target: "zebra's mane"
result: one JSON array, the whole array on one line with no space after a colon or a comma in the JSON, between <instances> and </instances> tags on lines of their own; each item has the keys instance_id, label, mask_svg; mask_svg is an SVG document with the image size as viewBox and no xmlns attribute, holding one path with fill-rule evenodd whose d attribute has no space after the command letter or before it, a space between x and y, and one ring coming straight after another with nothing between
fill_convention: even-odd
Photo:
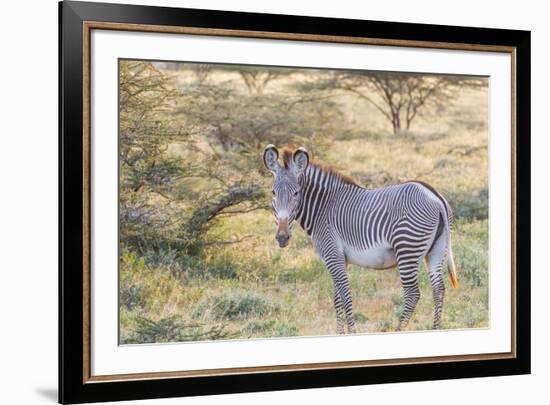
<instances>
[{"instance_id":1,"label":"zebra's mane","mask_svg":"<svg viewBox=\"0 0 550 405\"><path fill-rule=\"evenodd\" d=\"M316 161L312 161L308 165L330 176L335 177L345 183L357 186L359 185L348 175L342 173L333 167Z\"/></svg>"},{"instance_id":2,"label":"zebra's mane","mask_svg":"<svg viewBox=\"0 0 550 405\"><path fill-rule=\"evenodd\" d=\"M358 186L358 185L351 177L340 172L332 166L324 164L320 162L314 161L310 161L309 166L314 168L322 172L331 176L335 177L345 183ZM281 150L282 158L285 169L289 167L289 166L292 161L294 153L290 148L284 148Z\"/></svg>"}]
</instances>

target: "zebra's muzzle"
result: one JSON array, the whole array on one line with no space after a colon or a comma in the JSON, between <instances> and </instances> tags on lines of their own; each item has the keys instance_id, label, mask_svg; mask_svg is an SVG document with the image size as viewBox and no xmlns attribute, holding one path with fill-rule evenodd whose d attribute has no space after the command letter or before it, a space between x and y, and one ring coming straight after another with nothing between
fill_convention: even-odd
<instances>
[{"instance_id":1,"label":"zebra's muzzle","mask_svg":"<svg viewBox=\"0 0 550 405\"><path fill-rule=\"evenodd\" d=\"M275 238L276 238L280 247L283 248L287 246L290 238L290 235L288 229L288 219L283 219L279 221L278 227Z\"/></svg>"}]
</instances>

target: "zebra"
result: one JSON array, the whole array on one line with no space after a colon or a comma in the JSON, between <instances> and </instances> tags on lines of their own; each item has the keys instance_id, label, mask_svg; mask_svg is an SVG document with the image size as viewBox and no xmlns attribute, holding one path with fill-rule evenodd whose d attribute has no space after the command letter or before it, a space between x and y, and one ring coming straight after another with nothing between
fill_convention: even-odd
<instances>
[{"instance_id":1,"label":"zebra","mask_svg":"<svg viewBox=\"0 0 550 405\"><path fill-rule=\"evenodd\" d=\"M279 150L272 144L266 146L263 157L265 167L273 174L272 199L272 209L277 223L276 240L281 248L288 246L294 221L298 222L310 237L316 253L328 269L333 281L333 298L336 315L336 330L339 335L345 333L344 324L346 320L348 333L355 333L355 327L347 266L351 264L377 269L398 268L403 291L403 310L395 331L400 331L406 328L420 297L418 282L418 270L421 260L425 259L429 273L434 298L433 329L440 329L445 286L442 274L443 263L446 256L449 277L453 288L459 288L451 246L452 210L445 198L429 185L419 181L410 181L377 189L369 189L359 186L350 178L332 168L310 160L307 150L302 147L294 151L287 148L282 149L282 166L279 162Z\"/></svg>"}]
</instances>

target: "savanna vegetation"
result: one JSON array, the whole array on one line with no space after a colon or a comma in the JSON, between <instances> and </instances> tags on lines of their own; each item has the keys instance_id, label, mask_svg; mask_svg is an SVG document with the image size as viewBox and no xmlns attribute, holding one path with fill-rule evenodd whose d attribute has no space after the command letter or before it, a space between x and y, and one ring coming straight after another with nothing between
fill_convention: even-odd
<instances>
[{"instance_id":1,"label":"savanna vegetation","mask_svg":"<svg viewBox=\"0 0 550 405\"><path fill-rule=\"evenodd\" d=\"M218 339L279 337L335 334L335 322L331 278L313 250L306 234L296 224L290 246L281 250L274 239L275 225L269 208L271 176L263 167L262 154L265 144L304 146L316 160L330 164L369 189L412 179L428 182L448 199L456 214L452 245L461 287L456 290L447 287L442 328L475 328L488 326L488 224L487 143L488 87L485 79L390 73L290 69L178 63L156 63L126 60L120 62L120 193L119 197L120 227L120 340L122 344ZM402 307L402 292L397 270L372 270L349 266L358 332L381 332L394 330ZM419 330L430 329L432 322L432 296L426 268L420 270L421 299L408 329Z\"/></svg>"}]
</instances>

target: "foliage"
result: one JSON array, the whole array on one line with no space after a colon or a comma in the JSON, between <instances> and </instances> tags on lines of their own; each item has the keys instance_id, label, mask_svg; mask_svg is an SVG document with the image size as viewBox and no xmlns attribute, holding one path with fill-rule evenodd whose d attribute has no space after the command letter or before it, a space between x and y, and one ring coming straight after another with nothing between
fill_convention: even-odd
<instances>
[{"instance_id":1,"label":"foliage","mask_svg":"<svg viewBox=\"0 0 550 405\"><path fill-rule=\"evenodd\" d=\"M252 321L248 323L244 331L245 335L252 336L260 334L265 336L278 337L284 337L297 336L299 331L297 327L291 323L284 320L270 319L262 320Z\"/></svg>"},{"instance_id":2,"label":"foliage","mask_svg":"<svg viewBox=\"0 0 550 405\"><path fill-rule=\"evenodd\" d=\"M482 188L482 189L466 191L450 191L446 193L446 197L453 208L453 213L455 217L459 218L483 220L488 217L488 188Z\"/></svg>"},{"instance_id":3,"label":"foliage","mask_svg":"<svg viewBox=\"0 0 550 405\"><path fill-rule=\"evenodd\" d=\"M488 236L488 222L486 220L473 222L457 221L453 235L453 245L455 261L463 280L467 282L466 288L487 287L488 283Z\"/></svg>"},{"instance_id":4,"label":"foliage","mask_svg":"<svg viewBox=\"0 0 550 405\"><path fill-rule=\"evenodd\" d=\"M174 101L176 94L169 86L166 77L150 63L127 61L121 61L119 78L120 106L120 139L119 143L120 173L120 182L119 217L122 243L139 247L157 243L159 230L168 228L172 211L170 206L165 204L161 209L152 197L154 193L164 195L173 189L175 179L182 174L182 169L176 160L166 155L166 151L170 142L184 135L175 123L168 118L167 112Z\"/></svg>"},{"instance_id":5,"label":"foliage","mask_svg":"<svg viewBox=\"0 0 550 405\"><path fill-rule=\"evenodd\" d=\"M251 93L262 94L265 90L269 83L283 76L291 75L296 71L292 69L269 68L265 67L260 68L252 66L239 66L238 72L246 86Z\"/></svg>"},{"instance_id":6,"label":"foliage","mask_svg":"<svg viewBox=\"0 0 550 405\"><path fill-rule=\"evenodd\" d=\"M236 151L257 161L257 153L261 152L267 143L275 141L280 145L289 144L301 144L307 147L323 145L325 139L342 125L342 116L337 104L331 99L316 92L306 93L295 90L291 87L285 87L276 92L268 92L265 88L268 83L291 74L282 70L269 69L266 73L264 68L239 68L234 79L221 82L206 81L185 87L185 94L189 101L183 108L176 110L175 114L185 117L191 126L201 128L209 144L217 153L216 158L223 159L227 151ZM244 90L238 77L242 78L247 85Z\"/></svg>"},{"instance_id":7,"label":"foliage","mask_svg":"<svg viewBox=\"0 0 550 405\"><path fill-rule=\"evenodd\" d=\"M174 178L181 174L179 165L175 160L165 156L166 147L173 138L187 135L169 118L167 113L177 94L169 87L167 78L151 64L142 62L122 61L120 65L119 87L120 95L120 143L121 185L123 189L130 189L136 192L145 186L154 191L167 191L172 187Z\"/></svg>"},{"instance_id":8,"label":"foliage","mask_svg":"<svg viewBox=\"0 0 550 405\"><path fill-rule=\"evenodd\" d=\"M411 129L411 124L416 117L430 110L439 113L455 99L462 88L466 86L474 87L486 85L484 81L479 79L455 76L416 74L395 72L351 71L331 71L326 74L325 80L313 84L309 83L307 87L314 87L323 90L342 90L348 92L369 103L391 123L394 135L405 134Z\"/></svg>"},{"instance_id":9,"label":"foliage","mask_svg":"<svg viewBox=\"0 0 550 405\"><path fill-rule=\"evenodd\" d=\"M194 91L207 95L216 96L206 90L219 87L206 85L207 75L194 73L192 84L185 88L176 89L175 82L153 64L144 62L120 61L120 72L120 215L121 243L125 246L132 247L143 254L168 250L183 255L199 255L205 245L216 243L206 239L206 232L220 215L232 215L249 210L263 208L256 202L264 194L256 184L248 182L242 172L235 170L228 172L226 162L219 162L218 152L200 149L197 144L207 133L212 124L198 123L194 117L194 108L197 102ZM169 150L175 146L184 148L190 155L176 156ZM203 187L192 187L197 179L203 179ZM212 104L212 100L205 96L205 104ZM189 192L190 187L195 189L194 193Z\"/></svg>"},{"instance_id":10,"label":"foliage","mask_svg":"<svg viewBox=\"0 0 550 405\"><path fill-rule=\"evenodd\" d=\"M143 290L140 286L135 285L131 285L120 290L120 305L127 310L131 311L137 308L144 308L146 304L144 297Z\"/></svg>"},{"instance_id":11,"label":"foliage","mask_svg":"<svg viewBox=\"0 0 550 405\"><path fill-rule=\"evenodd\" d=\"M136 326L131 336L126 338L122 343L126 344L139 343L161 343L206 340L216 340L233 338L237 336L226 331L224 325L206 327L199 323L186 323L173 316L155 321L145 317L138 317L135 321Z\"/></svg>"},{"instance_id":12,"label":"foliage","mask_svg":"<svg viewBox=\"0 0 550 405\"><path fill-rule=\"evenodd\" d=\"M245 319L252 316L257 317L278 312L278 307L270 302L260 295L253 293L237 291L233 293L214 297L206 305L201 307L194 313L194 317L207 316L215 320L226 320Z\"/></svg>"},{"instance_id":13,"label":"foliage","mask_svg":"<svg viewBox=\"0 0 550 405\"><path fill-rule=\"evenodd\" d=\"M204 239L208 231L212 226L216 219L225 215L235 215L250 212L264 207L263 205L253 204L245 204L246 202L257 201L264 196L264 192L257 185L235 184L230 186L214 198L210 195L200 201L197 208L186 222L183 228L186 233L180 236L180 239L184 238L185 242L185 253L193 255L197 255L205 245L221 243L225 242L208 242Z\"/></svg>"}]
</instances>

